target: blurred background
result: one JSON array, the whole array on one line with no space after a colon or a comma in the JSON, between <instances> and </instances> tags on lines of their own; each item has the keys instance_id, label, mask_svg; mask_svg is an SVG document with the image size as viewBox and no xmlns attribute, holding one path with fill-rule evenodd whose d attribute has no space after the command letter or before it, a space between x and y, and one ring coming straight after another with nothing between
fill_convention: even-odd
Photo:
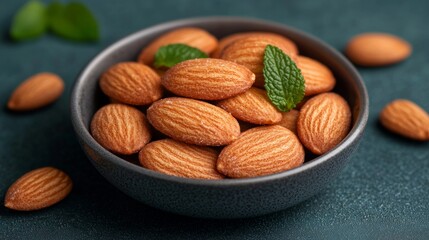
<instances>
[{"instance_id":1,"label":"blurred background","mask_svg":"<svg viewBox=\"0 0 429 240\"><path fill-rule=\"evenodd\" d=\"M429 21L429 0L402 1L398 0L288 0L242 1L220 0L203 1L197 0L152 0L104 1L88 0L82 1L93 13L98 21L101 31L100 40L95 43L82 43L65 40L48 34L34 40L16 43L10 40L8 32L14 13L27 2L23 0L3 0L0 9L0 103L5 105L11 93L20 82L33 74L44 71L54 72L62 76L66 84L65 94L54 105L35 112L18 114L9 112L3 107L0 113L0 196L3 197L9 185L25 172L43 166L55 166L67 172L74 181L74 190L64 201L48 209L27 213L12 212L0 206L0 239L227 239L429 239L429 145L425 143L415 143L395 136L382 129L378 123L378 114L385 104L396 98L410 98L428 111L429 73L429 33L427 25ZM123 37L136 31L167 21L200 16L238 16L265 19L291 26L314 35L341 51L352 36L365 32L386 32L399 36L411 43L414 50L412 56L403 63L383 68L358 68L366 83L370 97L370 116L365 135L358 150L343 173L320 194L290 209L258 218L233 220L205 220L188 218L160 211L141 204L124 195L104 180L90 164L79 147L71 126L69 108L69 98L73 83L81 70L98 52Z\"/></svg>"}]
</instances>

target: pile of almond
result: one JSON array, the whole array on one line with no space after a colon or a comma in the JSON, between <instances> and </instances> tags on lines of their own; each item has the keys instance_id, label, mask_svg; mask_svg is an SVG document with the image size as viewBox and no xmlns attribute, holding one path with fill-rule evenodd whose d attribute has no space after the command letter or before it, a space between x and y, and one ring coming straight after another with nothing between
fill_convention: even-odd
<instances>
[{"instance_id":1,"label":"pile of almond","mask_svg":"<svg viewBox=\"0 0 429 240\"><path fill-rule=\"evenodd\" d=\"M103 147L120 156L138 154L140 164L145 168L180 177L207 179L242 178L266 175L288 170L302 165L305 158L305 149L317 155L323 154L335 147L348 133L351 123L351 111L346 101L339 95L330 91L334 88L336 80L328 67L314 59L299 55L297 45L286 37L277 34L265 32L250 32L233 34L219 40L205 30L198 28L183 28L166 33L150 43L141 51L137 62L123 62L112 66L103 73L99 82L101 90L111 99L111 103L100 108L93 117L90 128L92 135ZM280 112L270 101L264 88L263 62L264 52L267 45L277 46L294 61L301 70L305 80L305 100L297 108L287 112ZM155 69L153 66L155 54L160 47L175 43L181 43L199 49L211 57L183 61L168 69Z\"/></svg>"},{"instance_id":2,"label":"pile of almond","mask_svg":"<svg viewBox=\"0 0 429 240\"><path fill-rule=\"evenodd\" d=\"M136 156L143 167L167 174L181 177L207 179L240 178L260 176L288 170L300 166L304 161L306 151L320 156L335 147L348 133L351 123L351 113L347 102L333 91L336 81L330 69L316 60L300 55L296 44L287 38L274 33L260 32L237 33L218 40L205 30L197 28L182 28L165 34L152 42L141 51L137 62L125 62L114 65L101 76L100 87L112 102L97 111L91 122L91 134L102 146L126 159ZM73 184L69 176L61 170L51 167L42 167L26 173L11 185L6 194L4 204L7 208L23 211L37 210L48 207L64 199L71 191ZM280 112L270 101L264 88L264 51L268 44L280 49L296 63L305 80L305 98L293 109L287 112ZM405 60L412 53L411 45L398 37L382 33L365 33L354 37L349 42L345 51L350 60L361 66L372 67L385 66ZM64 82L57 74L43 72L32 76L18 86L10 97L6 107L13 111L30 111L49 105L60 97L64 89ZM429 114L415 103L404 99L397 99L386 105L380 114L380 123L392 132L414 140L429 141ZM154 68L155 56L160 47L177 43L185 44L198 49L212 57L184 61L167 70Z\"/></svg>"}]
</instances>

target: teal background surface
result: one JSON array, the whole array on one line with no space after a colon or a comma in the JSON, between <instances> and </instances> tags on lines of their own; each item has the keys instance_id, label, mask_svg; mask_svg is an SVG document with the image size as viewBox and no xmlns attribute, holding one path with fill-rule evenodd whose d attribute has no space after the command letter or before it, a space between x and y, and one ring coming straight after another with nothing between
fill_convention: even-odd
<instances>
[{"instance_id":1,"label":"teal background surface","mask_svg":"<svg viewBox=\"0 0 429 240\"><path fill-rule=\"evenodd\" d=\"M326 0L320 1L304 0L288 1L284 0L244 1L218 0L214 1L176 0L141 1L137 0L119 1L84 1L95 14L101 25L101 41L95 44L87 44L71 42L49 35L28 42L14 43L8 40L7 33L13 14L25 1L2 1L0 9L0 114L0 195L2 199L10 184L27 171L44 166L55 166L67 172L74 181L74 190L63 202L44 210L32 212L15 212L0 206L0 239L429 239L429 144L410 141L396 136L384 130L378 122L378 114L385 104L396 98L409 98L429 111L429 30L429 1L367 0ZM367 86L370 98L370 115L366 131L359 148L342 174L320 194L296 206L280 212L256 218L231 220L210 220L189 218L160 211L139 203L121 193L101 177L86 158L78 145L70 122L69 99L73 83L80 71L93 56L112 43L129 34L152 25L181 18L216 15L253 17L279 22L310 33L342 51L348 40L355 34L371 31L389 32L410 41L414 49L412 56L404 62L385 68L358 68ZM52 71L62 76L66 83L65 93L58 102L44 109L28 113L11 113L5 107L10 94L19 83L31 75L42 71Z\"/></svg>"}]
</instances>

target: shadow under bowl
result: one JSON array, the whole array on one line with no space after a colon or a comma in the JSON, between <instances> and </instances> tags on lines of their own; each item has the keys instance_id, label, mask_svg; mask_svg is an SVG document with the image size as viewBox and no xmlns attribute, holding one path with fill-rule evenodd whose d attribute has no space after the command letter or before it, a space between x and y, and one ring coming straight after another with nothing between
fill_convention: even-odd
<instances>
[{"instance_id":1,"label":"shadow under bowl","mask_svg":"<svg viewBox=\"0 0 429 240\"><path fill-rule=\"evenodd\" d=\"M368 96L365 86L355 67L337 51L319 39L290 27L280 24L261 20L231 17L210 17L180 20L157 25L140 31L124 38L110 46L95 57L85 68L75 83L71 100L71 113L73 125L80 143L91 162L106 179L124 193L141 202L156 208L183 215L207 218L238 218L262 215L285 209L303 201L316 194L338 175L347 163L350 156L357 147L368 119ZM323 155L308 161L298 168L276 174L246 179L202 180L181 178L152 171L129 162L111 153L96 142L89 132L89 125L93 115L106 101L98 86L99 76L108 68L118 62L135 60L142 47L158 36L173 29L190 26L204 28L219 38L233 33L251 31L262 31L278 33L291 39L298 45L301 54L319 60L332 70L337 80L337 85L334 91L340 94L348 101L353 113L353 126L347 137L335 148Z\"/></svg>"}]
</instances>

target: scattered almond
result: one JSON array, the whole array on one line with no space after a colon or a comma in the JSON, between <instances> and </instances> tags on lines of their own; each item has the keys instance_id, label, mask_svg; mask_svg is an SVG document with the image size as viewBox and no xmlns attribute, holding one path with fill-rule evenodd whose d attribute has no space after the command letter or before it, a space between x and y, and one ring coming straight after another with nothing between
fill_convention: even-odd
<instances>
[{"instance_id":1,"label":"scattered almond","mask_svg":"<svg viewBox=\"0 0 429 240\"><path fill-rule=\"evenodd\" d=\"M212 148L192 145L180 142L170 139L162 139L164 140L155 141L148 144L140 151L139 156L140 163L145 167L152 170L175 176L188 178L207 179L220 179L224 178L221 174L216 171L216 163L218 155L217 151Z\"/></svg>"},{"instance_id":2,"label":"scattered almond","mask_svg":"<svg viewBox=\"0 0 429 240\"><path fill-rule=\"evenodd\" d=\"M200 28L181 28L167 33L157 38L145 47L141 52L138 58L138 62L140 62L149 65L153 64L155 54L160 47L170 44L179 43L185 44L199 49L205 53L209 54L217 48L218 42L216 38L212 35L206 31Z\"/></svg>"},{"instance_id":3,"label":"scattered almond","mask_svg":"<svg viewBox=\"0 0 429 240\"><path fill-rule=\"evenodd\" d=\"M290 130L294 133L297 134L297 129L296 131L297 126L297 122L299 115L299 111L294 109L293 109L288 112L282 112L282 117L281 121L277 124Z\"/></svg>"},{"instance_id":4,"label":"scattered almond","mask_svg":"<svg viewBox=\"0 0 429 240\"><path fill-rule=\"evenodd\" d=\"M7 106L10 110L19 111L23 111L32 110L43 107L47 105L52 103L59 98L64 90L64 83L62 79L57 75L52 73L44 72L32 76L23 82L15 89L10 98L8 102Z\"/></svg>"},{"instance_id":5,"label":"scattered almond","mask_svg":"<svg viewBox=\"0 0 429 240\"><path fill-rule=\"evenodd\" d=\"M154 103L147 111L147 116L150 123L159 131L176 140L182 141L186 143L198 145L213 146L219 146L229 144L238 138L240 131L238 121L223 109L208 103L201 101L185 98L172 97L162 99Z\"/></svg>"},{"instance_id":6,"label":"scattered almond","mask_svg":"<svg viewBox=\"0 0 429 240\"><path fill-rule=\"evenodd\" d=\"M205 100L219 100L231 97L243 92L250 88L254 82L255 78L254 74L245 67L232 62L219 59L208 59L195 59L182 62L169 69L162 77L162 83L165 88L174 93L180 96Z\"/></svg>"},{"instance_id":7,"label":"scattered almond","mask_svg":"<svg viewBox=\"0 0 429 240\"><path fill-rule=\"evenodd\" d=\"M235 41L242 38L251 37L258 37L270 39L275 39L282 42L286 46L288 46L289 51L294 54L298 54L298 48L294 42L287 38L281 35L275 33L265 32L241 32L243 33L238 33L229 35L225 37L220 40L218 46L215 51L211 54L211 57L216 58L220 58L223 51L226 47Z\"/></svg>"},{"instance_id":8,"label":"scattered almond","mask_svg":"<svg viewBox=\"0 0 429 240\"><path fill-rule=\"evenodd\" d=\"M73 184L69 176L62 171L52 167L44 167L28 172L12 184L7 191L5 198L5 207L15 210L24 211L30 211L45 208L53 205L64 199L70 192Z\"/></svg>"},{"instance_id":9,"label":"scattered almond","mask_svg":"<svg viewBox=\"0 0 429 240\"><path fill-rule=\"evenodd\" d=\"M391 131L398 134L411 139L422 141L429 141L429 114L415 103L411 101L403 99L398 99L386 105L380 114L380 121L382 125Z\"/></svg>"},{"instance_id":10,"label":"scattered almond","mask_svg":"<svg viewBox=\"0 0 429 240\"><path fill-rule=\"evenodd\" d=\"M274 105L272 105L265 91L261 89L255 88L251 88L245 92L231 98L224 100L220 101L217 105L225 110L230 113L236 118L240 120L252 123L261 125L278 123L282 119L282 115L277 109Z\"/></svg>"},{"instance_id":11,"label":"scattered almond","mask_svg":"<svg viewBox=\"0 0 429 240\"><path fill-rule=\"evenodd\" d=\"M334 76L328 67L321 63L316 60L303 56L297 56L298 61L298 67L301 71L305 81L305 96L313 95L325 92L329 92L333 89L336 83Z\"/></svg>"},{"instance_id":12,"label":"scattered almond","mask_svg":"<svg viewBox=\"0 0 429 240\"><path fill-rule=\"evenodd\" d=\"M162 88L160 78L156 72L149 67L140 63L128 62L122 62L124 63L119 63L109 68L102 76L99 82L102 91L108 96L120 102L133 105L145 105L150 104L162 97Z\"/></svg>"},{"instance_id":13,"label":"scattered almond","mask_svg":"<svg viewBox=\"0 0 429 240\"><path fill-rule=\"evenodd\" d=\"M141 148L150 141L151 135L148 123L143 113L133 107L122 104L108 104L97 111L93 117L90 128L91 128L91 132L96 141L105 148L115 153L127 155L138 152Z\"/></svg>"},{"instance_id":14,"label":"scattered almond","mask_svg":"<svg viewBox=\"0 0 429 240\"><path fill-rule=\"evenodd\" d=\"M346 54L352 62L358 65L370 67L383 66L399 62L406 59L412 53L412 48L410 44L404 40L394 35L383 33L365 33L353 37L349 42L346 48Z\"/></svg>"},{"instance_id":15,"label":"scattered almond","mask_svg":"<svg viewBox=\"0 0 429 240\"><path fill-rule=\"evenodd\" d=\"M223 149L218 157L217 168L219 172L229 177L236 178L254 177L276 173L294 168L299 166L303 163L305 154L303 147L296 136L289 130L283 127L277 126L264 126L250 129L242 134L237 140Z\"/></svg>"},{"instance_id":16,"label":"scattered almond","mask_svg":"<svg viewBox=\"0 0 429 240\"><path fill-rule=\"evenodd\" d=\"M258 87L263 87L264 85L263 66L264 52L267 45L273 45L281 49L284 53L288 55L295 60L296 55L292 53L289 49L289 45L287 45L282 42L275 39L270 39L259 37L246 37L237 40L232 43L226 47L223 51L221 55L221 59L235 62L246 67L255 74L256 79L254 85Z\"/></svg>"},{"instance_id":17,"label":"scattered almond","mask_svg":"<svg viewBox=\"0 0 429 240\"><path fill-rule=\"evenodd\" d=\"M351 111L347 102L339 95L335 93L323 93L316 96L307 101L300 111L297 124L297 130L299 138L304 146L314 153L320 155L327 152L333 148L344 139L350 130L351 120Z\"/></svg>"}]
</instances>

